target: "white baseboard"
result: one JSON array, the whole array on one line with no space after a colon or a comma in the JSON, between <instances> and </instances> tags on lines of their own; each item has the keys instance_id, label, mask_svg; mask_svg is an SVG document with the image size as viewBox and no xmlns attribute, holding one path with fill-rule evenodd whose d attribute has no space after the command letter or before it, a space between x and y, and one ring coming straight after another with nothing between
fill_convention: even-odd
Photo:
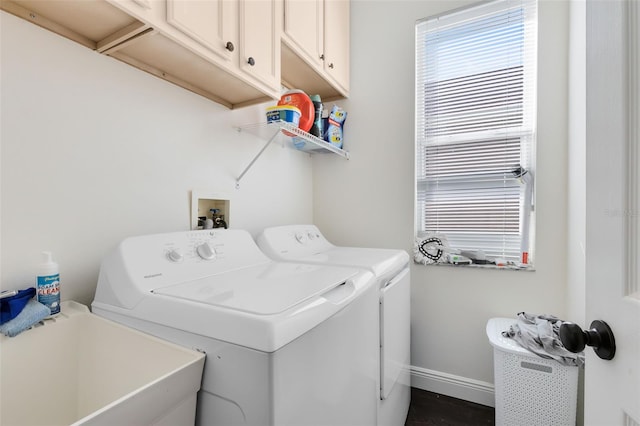
<instances>
[{"instance_id":1,"label":"white baseboard","mask_svg":"<svg viewBox=\"0 0 640 426\"><path fill-rule=\"evenodd\" d=\"M411 386L420 389L449 396L468 401L488 406L495 407L494 389L494 385L490 383L467 378L450 374L414 366L411 366Z\"/></svg>"}]
</instances>

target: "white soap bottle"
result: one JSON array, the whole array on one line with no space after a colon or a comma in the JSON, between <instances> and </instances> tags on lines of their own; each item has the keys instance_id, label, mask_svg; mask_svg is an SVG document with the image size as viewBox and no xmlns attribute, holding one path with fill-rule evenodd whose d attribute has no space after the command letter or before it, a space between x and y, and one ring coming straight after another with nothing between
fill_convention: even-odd
<instances>
[{"instance_id":1,"label":"white soap bottle","mask_svg":"<svg viewBox=\"0 0 640 426\"><path fill-rule=\"evenodd\" d=\"M36 286L37 301L49 307L51 311L51 315L57 315L60 311L60 281L58 264L52 260L52 253L44 250L42 253L42 263L39 264L37 269Z\"/></svg>"}]
</instances>

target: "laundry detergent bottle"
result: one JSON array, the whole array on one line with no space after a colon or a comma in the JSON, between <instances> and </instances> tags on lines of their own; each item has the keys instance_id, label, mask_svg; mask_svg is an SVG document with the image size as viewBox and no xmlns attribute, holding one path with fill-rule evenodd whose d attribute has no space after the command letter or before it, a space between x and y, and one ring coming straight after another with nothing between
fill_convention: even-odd
<instances>
[{"instance_id":1,"label":"laundry detergent bottle","mask_svg":"<svg viewBox=\"0 0 640 426\"><path fill-rule=\"evenodd\" d=\"M50 308L52 316L60 313L60 280L58 264L52 260L52 253L45 250L42 254L42 263L38 264L36 280L36 293L37 301L45 305Z\"/></svg>"},{"instance_id":2,"label":"laundry detergent bottle","mask_svg":"<svg viewBox=\"0 0 640 426\"><path fill-rule=\"evenodd\" d=\"M320 95L311 95L310 98L314 106L315 113L314 116L314 120L311 128L309 131L310 134L317 137L322 138L324 131L323 133L322 117L323 105L321 100Z\"/></svg>"}]
</instances>

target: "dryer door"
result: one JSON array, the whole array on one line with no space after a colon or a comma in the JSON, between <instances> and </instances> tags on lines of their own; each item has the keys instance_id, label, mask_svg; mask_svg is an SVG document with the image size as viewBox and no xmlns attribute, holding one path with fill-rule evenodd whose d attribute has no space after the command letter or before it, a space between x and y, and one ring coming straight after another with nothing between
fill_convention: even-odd
<instances>
[{"instance_id":1,"label":"dryer door","mask_svg":"<svg viewBox=\"0 0 640 426\"><path fill-rule=\"evenodd\" d=\"M380 371L380 398L386 400L402 371L409 368L410 356L410 281L409 268L406 268L390 281L381 289L380 304L380 342L381 346Z\"/></svg>"}]
</instances>

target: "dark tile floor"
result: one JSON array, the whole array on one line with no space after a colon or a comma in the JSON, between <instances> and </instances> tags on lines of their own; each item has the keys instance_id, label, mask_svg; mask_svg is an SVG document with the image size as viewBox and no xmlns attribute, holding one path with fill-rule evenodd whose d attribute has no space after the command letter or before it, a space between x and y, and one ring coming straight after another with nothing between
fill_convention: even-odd
<instances>
[{"instance_id":1,"label":"dark tile floor","mask_svg":"<svg viewBox=\"0 0 640 426\"><path fill-rule=\"evenodd\" d=\"M466 401L461 400L447 396L412 388L411 395L411 402L405 426L464 426L487 425L494 425L495 412L494 408Z\"/></svg>"}]
</instances>

